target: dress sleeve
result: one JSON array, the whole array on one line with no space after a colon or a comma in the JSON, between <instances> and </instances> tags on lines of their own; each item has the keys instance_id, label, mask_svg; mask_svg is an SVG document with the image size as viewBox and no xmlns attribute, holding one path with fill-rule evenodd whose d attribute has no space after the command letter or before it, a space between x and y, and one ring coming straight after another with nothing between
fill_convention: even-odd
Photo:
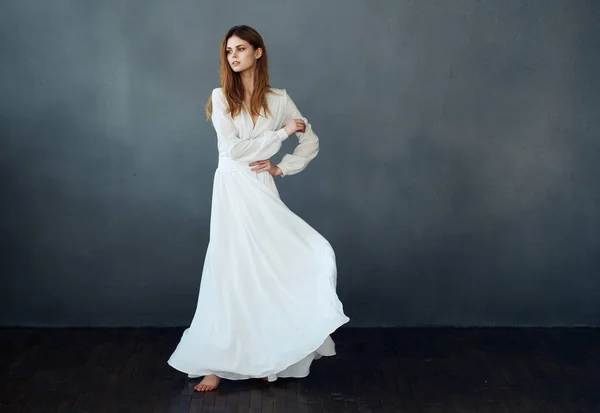
<instances>
[{"instance_id":1,"label":"dress sleeve","mask_svg":"<svg viewBox=\"0 0 600 413\"><path fill-rule=\"evenodd\" d=\"M266 131L254 139L243 140L239 137L231 115L227 111L227 104L224 96L222 90L217 88L212 91L212 109L211 120L216 131L218 140L224 149L226 154L233 160L251 162L268 159L277 153L281 147L283 141L288 137L287 132L283 128L276 131Z\"/></svg>"},{"instance_id":2,"label":"dress sleeve","mask_svg":"<svg viewBox=\"0 0 600 413\"><path fill-rule=\"evenodd\" d=\"M284 121L284 126L293 119L303 119L306 125L305 132L300 132L296 133L299 143L294 150L292 154L285 154L278 166L282 172L282 176L293 175L298 173L305 169L308 164L316 157L319 151L319 140L307 119L303 117L294 103L285 90L285 94Z\"/></svg>"}]
</instances>

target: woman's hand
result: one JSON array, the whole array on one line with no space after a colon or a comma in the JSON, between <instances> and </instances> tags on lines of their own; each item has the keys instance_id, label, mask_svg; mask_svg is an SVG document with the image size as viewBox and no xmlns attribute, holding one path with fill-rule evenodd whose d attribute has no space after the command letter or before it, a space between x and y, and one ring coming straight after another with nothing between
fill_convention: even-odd
<instances>
[{"instance_id":1,"label":"woman's hand","mask_svg":"<svg viewBox=\"0 0 600 413\"><path fill-rule=\"evenodd\" d=\"M262 160L260 161L256 161L249 164L251 171L258 173L267 171L273 176L278 176L282 175L282 171L278 166L273 164L270 160Z\"/></svg>"},{"instance_id":2,"label":"woman's hand","mask_svg":"<svg viewBox=\"0 0 600 413\"><path fill-rule=\"evenodd\" d=\"M293 119L285 126L285 130L289 137L290 136L297 132L305 132L306 125L303 119Z\"/></svg>"}]
</instances>

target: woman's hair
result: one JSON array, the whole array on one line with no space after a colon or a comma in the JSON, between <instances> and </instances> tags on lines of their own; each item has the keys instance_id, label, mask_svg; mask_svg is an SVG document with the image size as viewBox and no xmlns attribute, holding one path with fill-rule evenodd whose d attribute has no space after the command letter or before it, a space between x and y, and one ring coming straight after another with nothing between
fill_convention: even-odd
<instances>
[{"instance_id":1,"label":"woman's hair","mask_svg":"<svg viewBox=\"0 0 600 413\"><path fill-rule=\"evenodd\" d=\"M263 40L260 34L254 29L245 25L235 26L228 30L221 43L220 58L220 82L223 93L227 101L230 114L233 118L240 113L242 109L244 100L244 90L240 74L233 71L228 63L226 50L228 41L231 37L236 36L248 42L255 49L262 48L262 56L256 61L256 65L254 77L254 86L251 101L251 116L258 116L263 108L266 114L270 114L266 96L270 86L269 81L267 51ZM206 104L206 113L209 120L212 113L212 96Z\"/></svg>"}]
</instances>

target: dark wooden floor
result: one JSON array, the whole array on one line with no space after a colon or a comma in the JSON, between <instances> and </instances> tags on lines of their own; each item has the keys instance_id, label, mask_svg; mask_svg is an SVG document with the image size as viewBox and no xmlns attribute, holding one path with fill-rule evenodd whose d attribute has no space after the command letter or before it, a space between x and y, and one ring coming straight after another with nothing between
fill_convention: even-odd
<instances>
[{"instance_id":1,"label":"dark wooden floor","mask_svg":"<svg viewBox=\"0 0 600 413\"><path fill-rule=\"evenodd\" d=\"M0 329L0 413L75 412L122 413L145 412L237 412L285 413L304 412L545 412L600 412L600 329L342 329L334 334L339 356L317 360L308 379L282 380L269 384L257 380L222 383L218 391L204 394L193 392L192 388L199 380L190 380L167 365L166 361L179 340L182 329Z\"/></svg>"}]
</instances>

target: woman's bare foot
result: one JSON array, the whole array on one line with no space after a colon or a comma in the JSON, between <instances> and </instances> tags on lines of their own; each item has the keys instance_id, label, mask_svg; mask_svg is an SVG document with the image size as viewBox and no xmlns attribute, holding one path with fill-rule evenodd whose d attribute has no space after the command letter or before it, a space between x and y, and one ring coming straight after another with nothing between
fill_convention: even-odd
<instances>
[{"instance_id":1,"label":"woman's bare foot","mask_svg":"<svg viewBox=\"0 0 600 413\"><path fill-rule=\"evenodd\" d=\"M214 375L206 375L198 385L194 386L194 390L201 392L207 391L211 391L215 390L218 386L221 380L220 378Z\"/></svg>"}]
</instances>

